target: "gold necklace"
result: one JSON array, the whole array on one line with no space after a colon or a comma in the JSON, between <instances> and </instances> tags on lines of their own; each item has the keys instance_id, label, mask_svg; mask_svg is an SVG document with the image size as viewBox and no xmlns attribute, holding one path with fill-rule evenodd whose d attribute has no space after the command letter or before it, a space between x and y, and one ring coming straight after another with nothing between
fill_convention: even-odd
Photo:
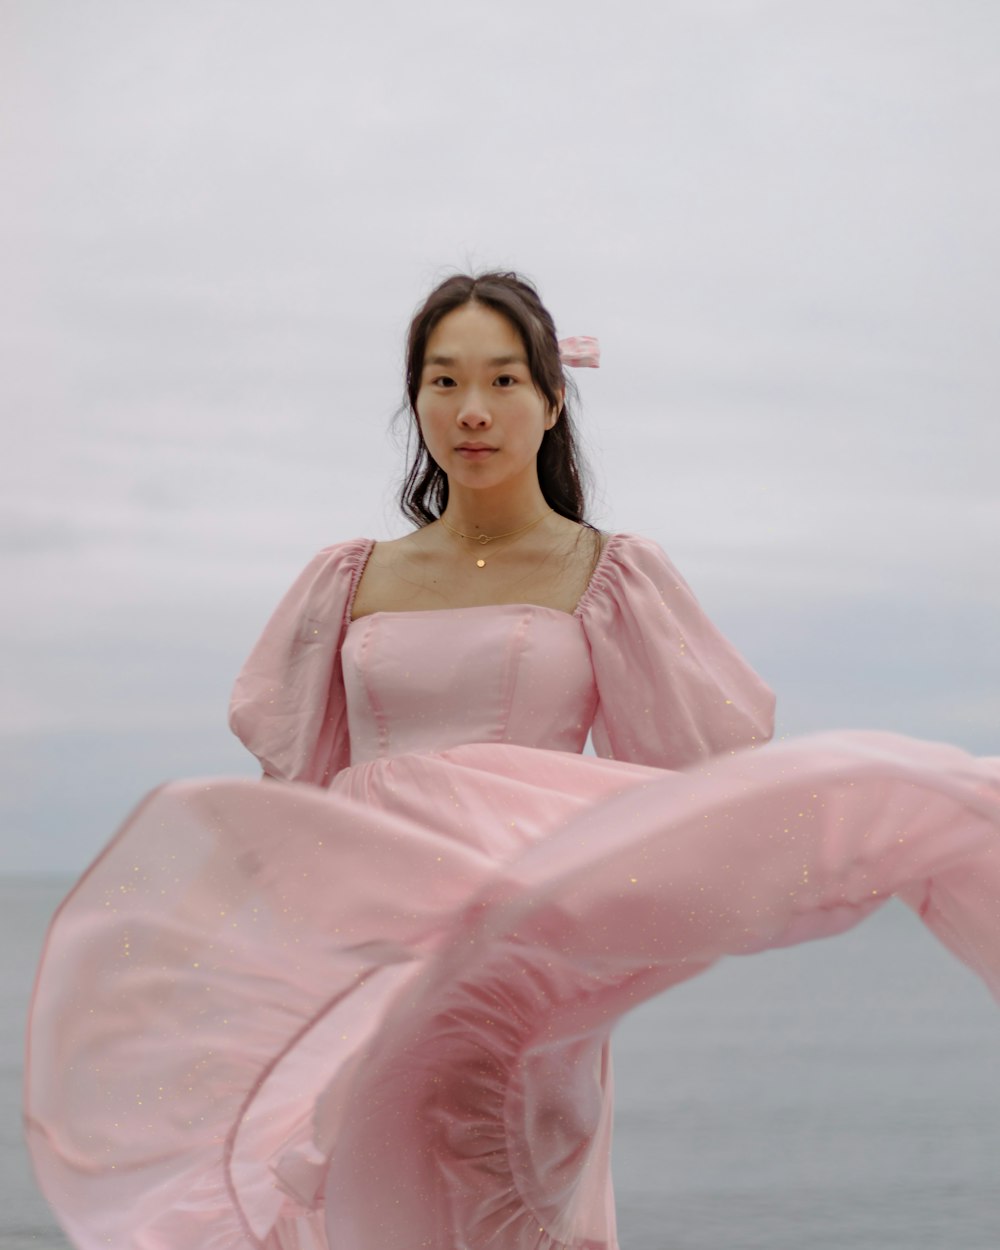
<instances>
[{"instance_id":1,"label":"gold necklace","mask_svg":"<svg viewBox=\"0 0 1000 1250\"><path fill-rule=\"evenodd\" d=\"M541 522L553 510L549 509L536 519L524 526L518 529L501 534L490 536L484 534L476 535L466 535L445 521L442 516L437 519L451 532L463 539L477 542L481 545L485 545L497 539L513 536L524 532ZM476 561L477 567L482 568L486 566L486 559L480 556Z\"/></svg>"}]
</instances>

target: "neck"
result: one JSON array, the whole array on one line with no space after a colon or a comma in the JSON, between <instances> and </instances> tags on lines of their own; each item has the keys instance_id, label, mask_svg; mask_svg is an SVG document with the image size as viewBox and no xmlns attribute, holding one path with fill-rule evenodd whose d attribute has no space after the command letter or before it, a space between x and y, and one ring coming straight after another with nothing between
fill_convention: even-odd
<instances>
[{"instance_id":1,"label":"neck","mask_svg":"<svg viewBox=\"0 0 1000 1250\"><path fill-rule=\"evenodd\" d=\"M449 500L442 517L455 529L471 536L503 534L527 525L551 510L536 483L535 489L513 495L507 490L499 497L486 490L472 490L449 487Z\"/></svg>"}]
</instances>

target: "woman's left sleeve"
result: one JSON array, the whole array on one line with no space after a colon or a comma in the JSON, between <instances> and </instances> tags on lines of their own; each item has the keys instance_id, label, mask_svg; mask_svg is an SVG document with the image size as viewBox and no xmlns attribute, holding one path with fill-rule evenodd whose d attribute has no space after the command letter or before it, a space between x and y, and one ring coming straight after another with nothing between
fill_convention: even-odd
<instances>
[{"instance_id":1,"label":"woman's left sleeve","mask_svg":"<svg viewBox=\"0 0 1000 1250\"><path fill-rule=\"evenodd\" d=\"M690 588L657 544L636 535L614 535L580 608L589 643L598 692L598 705L591 733L597 755L671 769L684 768L712 755L764 744L772 737L775 699L768 687L705 615Z\"/></svg>"}]
</instances>

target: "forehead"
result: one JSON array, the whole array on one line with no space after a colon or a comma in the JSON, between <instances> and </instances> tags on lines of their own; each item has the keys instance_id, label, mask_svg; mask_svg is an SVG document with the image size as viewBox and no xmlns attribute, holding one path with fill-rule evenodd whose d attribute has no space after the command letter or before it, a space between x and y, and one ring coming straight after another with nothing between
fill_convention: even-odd
<instances>
[{"instance_id":1,"label":"forehead","mask_svg":"<svg viewBox=\"0 0 1000 1250\"><path fill-rule=\"evenodd\" d=\"M471 301L441 318L428 338L424 357L443 356L451 358L487 358L503 355L524 356L524 345L519 331L505 316L491 308Z\"/></svg>"}]
</instances>

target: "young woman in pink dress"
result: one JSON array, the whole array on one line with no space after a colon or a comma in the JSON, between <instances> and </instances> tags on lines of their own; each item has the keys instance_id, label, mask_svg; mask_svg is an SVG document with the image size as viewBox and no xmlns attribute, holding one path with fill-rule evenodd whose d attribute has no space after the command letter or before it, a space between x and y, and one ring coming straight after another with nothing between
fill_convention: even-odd
<instances>
[{"instance_id":1,"label":"young woman in pink dress","mask_svg":"<svg viewBox=\"0 0 1000 1250\"><path fill-rule=\"evenodd\" d=\"M953 749L885 734L840 732L772 746L772 693L716 630L662 550L638 535L600 533L587 524L562 368L594 344L560 344L534 289L513 274L450 278L431 294L410 325L407 379L417 450L403 495L415 531L390 543L359 538L322 549L281 601L236 683L231 722L273 781L201 780L170 784L148 797L81 880L54 918L38 978L29 1041L25 1120L39 1181L75 1246L147 1250L606 1250L617 1247L609 1167L611 1099L608 1034L622 1013L721 958L846 930L896 893L1000 995L1000 766Z\"/></svg>"}]
</instances>

